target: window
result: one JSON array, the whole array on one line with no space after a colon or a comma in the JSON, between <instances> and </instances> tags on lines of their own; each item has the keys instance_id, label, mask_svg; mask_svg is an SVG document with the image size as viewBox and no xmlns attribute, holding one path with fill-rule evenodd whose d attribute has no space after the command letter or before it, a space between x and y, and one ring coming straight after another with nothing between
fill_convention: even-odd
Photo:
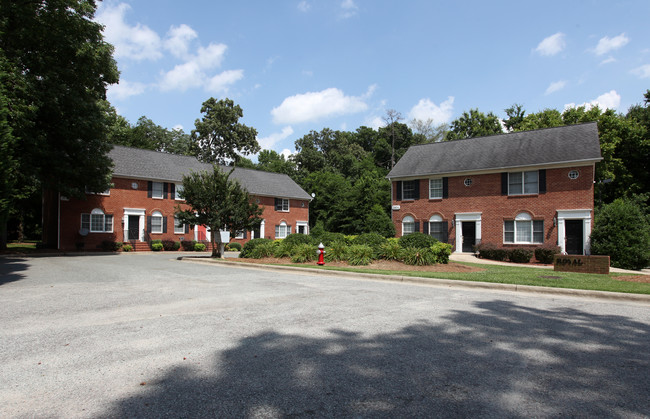
<instances>
[{"instance_id":1,"label":"window","mask_svg":"<svg viewBox=\"0 0 650 419\"><path fill-rule=\"evenodd\" d=\"M443 197L443 180L441 179L430 179L429 182L429 199L442 199Z\"/></svg>"},{"instance_id":2,"label":"window","mask_svg":"<svg viewBox=\"0 0 650 419\"><path fill-rule=\"evenodd\" d=\"M411 181L402 181L402 200L412 200L417 199L417 188L419 183L416 179Z\"/></svg>"},{"instance_id":3,"label":"window","mask_svg":"<svg viewBox=\"0 0 650 419\"><path fill-rule=\"evenodd\" d=\"M289 199L279 198L275 198L275 210L277 211L288 212L289 210Z\"/></svg>"},{"instance_id":4,"label":"window","mask_svg":"<svg viewBox=\"0 0 650 419\"><path fill-rule=\"evenodd\" d=\"M281 239L286 238L287 235L291 234L291 226L288 226L284 221L279 224L275 226L275 238L277 239Z\"/></svg>"},{"instance_id":5,"label":"window","mask_svg":"<svg viewBox=\"0 0 650 419\"><path fill-rule=\"evenodd\" d=\"M447 228L447 223L443 221L441 215L435 215L430 218L429 223L429 234L434 238L443 243L448 241Z\"/></svg>"},{"instance_id":6,"label":"window","mask_svg":"<svg viewBox=\"0 0 650 419\"><path fill-rule=\"evenodd\" d=\"M544 233L543 220L532 220L530 215L526 213L520 213L515 218L515 220L508 220L504 221L504 243L526 244L533 243L543 243L543 237Z\"/></svg>"},{"instance_id":7,"label":"window","mask_svg":"<svg viewBox=\"0 0 650 419\"><path fill-rule=\"evenodd\" d=\"M181 195L183 191L183 185L181 184L175 184L175 200L183 200L183 198L181 198Z\"/></svg>"},{"instance_id":8,"label":"window","mask_svg":"<svg viewBox=\"0 0 650 419\"><path fill-rule=\"evenodd\" d=\"M572 170L568 173L568 177L573 180L578 178L579 176L579 171L577 170Z\"/></svg>"},{"instance_id":9,"label":"window","mask_svg":"<svg viewBox=\"0 0 650 419\"><path fill-rule=\"evenodd\" d=\"M174 217L174 233L177 234L184 234L185 232L185 225L180 222L177 217Z\"/></svg>"},{"instance_id":10,"label":"window","mask_svg":"<svg viewBox=\"0 0 650 419\"><path fill-rule=\"evenodd\" d=\"M161 213L157 211L152 214L151 219L151 233L159 233L157 234L163 233L163 217Z\"/></svg>"},{"instance_id":11,"label":"window","mask_svg":"<svg viewBox=\"0 0 650 419\"><path fill-rule=\"evenodd\" d=\"M411 216L405 216L402 221L402 236L415 232L415 221L413 217Z\"/></svg>"},{"instance_id":12,"label":"window","mask_svg":"<svg viewBox=\"0 0 650 419\"><path fill-rule=\"evenodd\" d=\"M113 232L113 215L107 215L100 209L93 209L90 214L81 214L81 229L84 230L95 233L109 233Z\"/></svg>"},{"instance_id":13,"label":"window","mask_svg":"<svg viewBox=\"0 0 650 419\"><path fill-rule=\"evenodd\" d=\"M88 194L94 194L99 195L110 196L110 187L104 191L97 193L93 192L87 187L85 187L85 193Z\"/></svg>"},{"instance_id":14,"label":"window","mask_svg":"<svg viewBox=\"0 0 650 419\"><path fill-rule=\"evenodd\" d=\"M162 199L163 197L163 183L161 182L152 182L152 197L155 198Z\"/></svg>"},{"instance_id":15,"label":"window","mask_svg":"<svg viewBox=\"0 0 650 419\"><path fill-rule=\"evenodd\" d=\"M539 193L539 171L527 171L525 172L520 172L508 173L508 195L536 194Z\"/></svg>"},{"instance_id":16,"label":"window","mask_svg":"<svg viewBox=\"0 0 650 419\"><path fill-rule=\"evenodd\" d=\"M246 237L245 232L243 231L238 231L234 238L237 239L245 239Z\"/></svg>"},{"instance_id":17,"label":"window","mask_svg":"<svg viewBox=\"0 0 650 419\"><path fill-rule=\"evenodd\" d=\"M471 186L473 182L472 178L466 178L464 181L464 185L467 187Z\"/></svg>"}]
</instances>

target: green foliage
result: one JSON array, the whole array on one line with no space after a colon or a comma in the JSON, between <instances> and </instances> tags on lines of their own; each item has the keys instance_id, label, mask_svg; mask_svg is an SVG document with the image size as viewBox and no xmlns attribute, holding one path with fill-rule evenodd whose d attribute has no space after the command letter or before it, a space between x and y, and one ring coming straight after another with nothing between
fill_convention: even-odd
<instances>
[{"instance_id":1,"label":"green foliage","mask_svg":"<svg viewBox=\"0 0 650 419\"><path fill-rule=\"evenodd\" d=\"M348 255L348 245L344 242L338 241L331 244L326 250L324 257L326 261L331 262L343 261L347 259Z\"/></svg>"},{"instance_id":2,"label":"green foliage","mask_svg":"<svg viewBox=\"0 0 650 419\"><path fill-rule=\"evenodd\" d=\"M320 243L322 242L325 246L329 246L337 242L345 243L345 236L341 233L323 232L318 235L314 234L311 234L312 237L314 237L316 242Z\"/></svg>"},{"instance_id":3,"label":"green foliage","mask_svg":"<svg viewBox=\"0 0 650 419\"><path fill-rule=\"evenodd\" d=\"M201 111L204 115L201 120L195 120L195 128L192 132L193 148L198 159L204 162L225 165L229 159L236 161L240 154L246 155L260 152L260 147L256 139L257 131L253 128L239 123L239 119L243 117L243 111L239 105L235 105L233 101L227 98L218 101L211 97L202 104Z\"/></svg>"},{"instance_id":4,"label":"green foliage","mask_svg":"<svg viewBox=\"0 0 650 419\"><path fill-rule=\"evenodd\" d=\"M110 105L107 111L108 125L108 140L113 144L183 155L193 155L191 137L180 129L169 130L156 124L150 119L144 116L140 117L135 125L131 125L125 118L117 114L113 107Z\"/></svg>"},{"instance_id":5,"label":"green foliage","mask_svg":"<svg viewBox=\"0 0 650 419\"><path fill-rule=\"evenodd\" d=\"M414 247L407 247L402 249L401 254L401 258L404 263L409 265L422 266L427 266L435 264L437 261L437 256L431 248L431 247L416 248Z\"/></svg>"},{"instance_id":6,"label":"green foliage","mask_svg":"<svg viewBox=\"0 0 650 419\"><path fill-rule=\"evenodd\" d=\"M381 205L377 203L372 206L367 214L366 214L364 223L366 231L379 234L382 236L387 238L395 236L396 232L395 227L390 217Z\"/></svg>"},{"instance_id":7,"label":"green foliage","mask_svg":"<svg viewBox=\"0 0 650 419\"><path fill-rule=\"evenodd\" d=\"M316 252L317 248L315 245L306 243L299 243L294 246L292 250L291 261L294 263L303 263L307 262L312 261L316 258Z\"/></svg>"},{"instance_id":8,"label":"green foliage","mask_svg":"<svg viewBox=\"0 0 650 419\"><path fill-rule=\"evenodd\" d=\"M246 257L257 259L268 257L273 257L275 251L277 247L276 243L269 239L263 239L268 241L266 242L260 243L251 250Z\"/></svg>"},{"instance_id":9,"label":"green foliage","mask_svg":"<svg viewBox=\"0 0 650 419\"><path fill-rule=\"evenodd\" d=\"M560 253L560 248L555 245L546 245L544 246L535 248L534 252L535 258L539 263L549 264L553 263L554 255Z\"/></svg>"},{"instance_id":10,"label":"green foliage","mask_svg":"<svg viewBox=\"0 0 650 419\"><path fill-rule=\"evenodd\" d=\"M225 226L233 236L239 231L250 231L260 226L262 210L249 196L248 192L237 182L229 178L232 172L226 173L222 172L218 166L213 166L212 172L193 172L189 175L183 176L183 195L185 202L190 208L183 210L178 204L175 214L181 223L192 225L207 225L212 231L217 232ZM212 257L220 256L221 234L212 234L211 238L213 246Z\"/></svg>"},{"instance_id":11,"label":"green foliage","mask_svg":"<svg viewBox=\"0 0 650 419\"><path fill-rule=\"evenodd\" d=\"M124 244L122 247L122 251L125 252L129 252L133 251L133 247L129 244Z\"/></svg>"},{"instance_id":12,"label":"green foliage","mask_svg":"<svg viewBox=\"0 0 650 419\"><path fill-rule=\"evenodd\" d=\"M203 243L196 243L194 247L194 251L198 252L205 251L206 249L206 245Z\"/></svg>"},{"instance_id":13,"label":"green foliage","mask_svg":"<svg viewBox=\"0 0 650 419\"><path fill-rule=\"evenodd\" d=\"M311 236L297 233L287 235L283 240L283 243L288 244L294 246L300 244L317 244L315 238Z\"/></svg>"},{"instance_id":14,"label":"green foliage","mask_svg":"<svg viewBox=\"0 0 650 419\"><path fill-rule=\"evenodd\" d=\"M402 248L397 240L392 240L388 239L385 243L381 244L377 256L378 258L388 260L401 260L402 254L401 252Z\"/></svg>"},{"instance_id":15,"label":"green foliage","mask_svg":"<svg viewBox=\"0 0 650 419\"><path fill-rule=\"evenodd\" d=\"M528 249L524 248L512 248L507 251L508 255L508 259L512 262L517 263L529 263L533 255L533 250Z\"/></svg>"},{"instance_id":16,"label":"green foliage","mask_svg":"<svg viewBox=\"0 0 650 419\"><path fill-rule=\"evenodd\" d=\"M455 120L450 125L450 129L447 133L445 140L447 141L459 139L478 137L499 134L503 133L499 118L490 111L487 115L477 109L470 109L469 114L467 111L463 112L462 116Z\"/></svg>"},{"instance_id":17,"label":"green foliage","mask_svg":"<svg viewBox=\"0 0 650 419\"><path fill-rule=\"evenodd\" d=\"M163 247L165 251L175 251L179 249L180 247L180 242L177 242L173 240L162 240Z\"/></svg>"},{"instance_id":18,"label":"green foliage","mask_svg":"<svg viewBox=\"0 0 650 419\"><path fill-rule=\"evenodd\" d=\"M474 251L478 252L478 256L481 258L499 261L505 261L508 257L508 253L506 249L498 247L494 244L485 242L482 242L474 247Z\"/></svg>"},{"instance_id":19,"label":"green foliage","mask_svg":"<svg viewBox=\"0 0 650 419\"><path fill-rule=\"evenodd\" d=\"M595 222L591 235L591 250L593 254L610 256L611 266L627 269L642 269L650 266L650 218L638 204L630 200L620 198L609 204L605 205L596 212Z\"/></svg>"},{"instance_id":20,"label":"green foliage","mask_svg":"<svg viewBox=\"0 0 650 419\"><path fill-rule=\"evenodd\" d=\"M373 259L373 251L370 246L362 245L353 245L349 247L347 253L347 259L349 264L355 266L364 265L368 265Z\"/></svg>"},{"instance_id":21,"label":"green foliage","mask_svg":"<svg viewBox=\"0 0 650 419\"><path fill-rule=\"evenodd\" d=\"M277 258L289 257L293 254L293 249L296 245L290 242L286 242L283 240L279 241L275 241L275 248L273 256Z\"/></svg>"},{"instance_id":22,"label":"green foliage","mask_svg":"<svg viewBox=\"0 0 650 419\"><path fill-rule=\"evenodd\" d=\"M447 243L438 242L433 245L430 248L434 255L437 263L448 264L449 260L452 250L452 245Z\"/></svg>"},{"instance_id":23,"label":"green foliage","mask_svg":"<svg viewBox=\"0 0 650 419\"><path fill-rule=\"evenodd\" d=\"M155 251L159 251L163 250L163 244L161 243L152 243L151 246L151 250Z\"/></svg>"},{"instance_id":24,"label":"green foliage","mask_svg":"<svg viewBox=\"0 0 650 419\"><path fill-rule=\"evenodd\" d=\"M194 251L195 246L197 242L193 240L192 241L184 240L182 241L181 242L181 246L184 251Z\"/></svg>"},{"instance_id":25,"label":"green foliage","mask_svg":"<svg viewBox=\"0 0 650 419\"><path fill-rule=\"evenodd\" d=\"M353 245L366 245L370 246L374 248L379 248L383 244L387 242L385 237L377 233L365 233L356 237L352 242Z\"/></svg>"},{"instance_id":26,"label":"green foliage","mask_svg":"<svg viewBox=\"0 0 650 419\"><path fill-rule=\"evenodd\" d=\"M156 245L160 244L161 246L160 250L162 250L164 246L163 247L162 240L160 239L155 239L150 241L150 247L153 251L153 246Z\"/></svg>"},{"instance_id":27,"label":"green foliage","mask_svg":"<svg viewBox=\"0 0 650 419\"><path fill-rule=\"evenodd\" d=\"M123 244L122 242L118 242L110 240L103 240L101 244L101 249L108 252L108 251L112 252L120 250L122 248Z\"/></svg>"},{"instance_id":28,"label":"green foliage","mask_svg":"<svg viewBox=\"0 0 650 419\"><path fill-rule=\"evenodd\" d=\"M433 245L439 241L431 236L418 232L414 232L401 237L399 240L400 247L407 248L409 247L414 248L422 248L429 247Z\"/></svg>"},{"instance_id":29,"label":"green foliage","mask_svg":"<svg viewBox=\"0 0 650 419\"><path fill-rule=\"evenodd\" d=\"M240 243L236 242L231 242L233 243L229 243L229 249L232 251L240 251L242 250L242 246Z\"/></svg>"},{"instance_id":30,"label":"green foliage","mask_svg":"<svg viewBox=\"0 0 650 419\"><path fill-rule=\"evenodd\" d=\"M256 238L249 241L245 243L239 256L239 258L250 258L253 251L257 246L268 243L273 243L273 240L264 238Z\"/></svg>"}]
</instances>

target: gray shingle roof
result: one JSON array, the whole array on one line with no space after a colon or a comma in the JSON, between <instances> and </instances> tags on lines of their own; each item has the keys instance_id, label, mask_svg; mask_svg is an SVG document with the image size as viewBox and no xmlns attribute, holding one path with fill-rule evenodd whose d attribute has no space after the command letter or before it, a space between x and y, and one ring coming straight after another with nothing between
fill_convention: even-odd
<instances>
[{"instance_id":1,"label":"gray shingle roof","mask_svg":"<svg viewBox=\"0 0 650 419\"><path fill-rule=\"evenodd\" d=\"M189 156L176 155L167 153L121 146L116 146L109 152L109 156L114 162L113 176L120 177L181 183L183 176L191 172L212 171L212 165L199 162L196 158ZM232 175L251 195L268 196L311 200L311 196L306 192L287 175L236 167ZM230 170L227 166L224 170Z\"/></svg>"},{"instance_id":2,"label":"gray shingle roof","mask_svg":"<svg viewBox=\"0 0 650 419\"><path fill-rule=\"evenodd\" d=\"M389 179L394 178L428 175L437 175L464 172L497 170L531 166L539 166L578 162L591 163L601 160L597 123L590 123L481 137L413 146L409 148L387 176Z\"/></svg>"}]
</instances>

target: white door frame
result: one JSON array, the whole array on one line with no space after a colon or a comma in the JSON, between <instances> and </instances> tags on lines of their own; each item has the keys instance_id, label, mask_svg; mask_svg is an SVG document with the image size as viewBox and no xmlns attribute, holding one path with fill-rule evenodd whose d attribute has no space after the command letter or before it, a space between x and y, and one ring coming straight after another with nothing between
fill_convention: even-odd
<instances>
[{"instance_id":1,"label":"white door frame","mask_svg":"<svg viewBox=\"0 0 650 419\"><path fill-rule=\"evenodd\" d=\"M592 221L590 209L578 209L576 210L557 210L558 244L563 254L566 252L566 239L565 220L583 220L583 255L590 255L590 238Z\"/></svg>"},{"instance_id":2,"label":"white door frame","mask_svg":"<svg viewBox=\"0 0 650 419\"><path fill-rule=\"evenodd\" d=\"M144 242L145 240L145 228L146 224L145 219L145 209L128 208L124 208L123 225L123 241L125 242L130 241L128 237L128 233L129 227L128 220L129 216L139 216L139 241Z\"/></svg>"},{"instance_id":3,"label":"white door frame","mask_svg":"<svg viewBox=\"0 0 650 419\"><path fill-rule=\"evenodd\" d=\"M481 212L472 212L468 213L455 213L455 248L454 253L462 253L462 240L463 242L462 233L462 222L470 222L472 221L476 223L476 234L475 236L476 244L480 243L481 239Z\"/></svg>"}]
</instances>

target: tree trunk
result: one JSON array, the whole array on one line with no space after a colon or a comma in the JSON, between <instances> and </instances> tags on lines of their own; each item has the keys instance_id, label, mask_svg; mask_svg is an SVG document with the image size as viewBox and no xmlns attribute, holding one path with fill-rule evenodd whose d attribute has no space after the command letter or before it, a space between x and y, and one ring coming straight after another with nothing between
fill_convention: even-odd
<instances>
[{"instance_id":1,"label":"tree trunk","mask_svg":"<svg viewBox=\"0 0 650 419\"><path fill-rule=\"evenodd\" d=\"M56 249L58 246L58 192L43 188L42 205L42 242L47 248Z\"/></svg>"},{"instance_id":2,"label":"tree trunk","mask_svg":"<svg viewBox=\"0 0 650 419\"><path fill-rule=\"evenodd\" d=\"M215 229L211 226L211 233L212 231L211 237L212 251L211 258L223 258L223 244L221 240L221 234L219 228Z\"/></svg>"}]
</instances>

